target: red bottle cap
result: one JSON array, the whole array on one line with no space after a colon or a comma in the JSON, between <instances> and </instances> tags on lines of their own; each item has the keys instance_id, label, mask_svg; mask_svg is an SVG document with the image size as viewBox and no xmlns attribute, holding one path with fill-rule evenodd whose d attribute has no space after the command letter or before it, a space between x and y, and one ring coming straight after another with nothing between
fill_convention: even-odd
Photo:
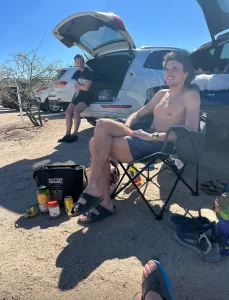
<instances>
[{"instance_id":1,"label":"red bottle cap","mask_svg":"<svg viewBox=\"0 0 229 300\"><path fill-rule=\"evenodd\" d=\"M58 200L51 200L53 201L48 201L48 207L54 207L58 205Z\"/></svg>"}]
</instances>

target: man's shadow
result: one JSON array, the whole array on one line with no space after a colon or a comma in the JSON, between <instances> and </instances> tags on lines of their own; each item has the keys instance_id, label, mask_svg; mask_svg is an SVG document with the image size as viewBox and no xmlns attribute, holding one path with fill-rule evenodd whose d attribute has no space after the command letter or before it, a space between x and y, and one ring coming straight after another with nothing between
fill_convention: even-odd
<instances>
[{"instance_id":1,"label":"man's shadow","mask_svg":"<svg viewBox=\"0 0 229 300\"><path fill-rule=\"evenodd\" d=\"M87 225L69 236L67 240L68 244L58 256L56 262L56 267L62 269L59 281L59 289L64 291L72 289L85 279L102 264L106 261L114 259L123 259L135 257L144 264L150 259L157 259L161 260L160 256L166 253L166 249L169 245L170 240L166 234L166 230L167 224L164 222L160 223L160 229L156 226L154 221L149 213L143 203L134 204L134 199L130 199L123 201L119 201L116 214L99 222Z\"/></svg>"}]
</instances>

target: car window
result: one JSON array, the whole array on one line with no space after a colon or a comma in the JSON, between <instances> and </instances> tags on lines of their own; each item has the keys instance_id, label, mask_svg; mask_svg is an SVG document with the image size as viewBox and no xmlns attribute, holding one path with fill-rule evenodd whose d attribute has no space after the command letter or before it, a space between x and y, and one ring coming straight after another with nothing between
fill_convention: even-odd
<instances>
[{"instance_id":1,"label":"car window","mask_svg":"<svg viewBox=\"0 0 229 300\"><path fill-rule=\"evenodd\" d=\"M229 59L229 43L225 43L227 44L224 44L221 54L221 57L219 58L224 59Z\"/></svg>"},{"instance_id":2,"label":"car window","mask_svg":"<svg viewBox=\"0 0 229 300\"><path fill-rule=\"evenodd\" d=\"M62 76L66 73L67 70L65 69L64 69L57 71L57 74L55 76L55 80L60 80Z\"/></svg>"},{"instance_id":3,"label":"car window","mask_svg":"<svg viewBox=\"0 0 229 300\"><path fill-rule=\"evenodd\" d=\"M161 70L163 70L163 64L164 56L170 51L164 50L162 51L154 51L150 53L146 59L146 60L143 67L146 68Z\"/></svg>"},{"instance_id":4,"label":"car window","mask_svg":"<svg viewBox=\"0 0 229 300\"><path fill-rule=\"evenodd\" d=\"M89 48L89 49L94 50L99 47L100 47L109 43L121 41L123 41L123 36L118 32L108 27L104 26L103 27L99 27L97 30L89 31L84 34L80 37L80 41Z\"/></svg>"},{"instance_id":5,"label":"car window","mask_svg":"<svg viewBox=\"0 0 229 300\"><path fill-rule=\"evenodd\" d=\"M228 0L218 0L219 5L223 12L225 13L229 13L229 4Z\"/></svg>"}]
</instances>

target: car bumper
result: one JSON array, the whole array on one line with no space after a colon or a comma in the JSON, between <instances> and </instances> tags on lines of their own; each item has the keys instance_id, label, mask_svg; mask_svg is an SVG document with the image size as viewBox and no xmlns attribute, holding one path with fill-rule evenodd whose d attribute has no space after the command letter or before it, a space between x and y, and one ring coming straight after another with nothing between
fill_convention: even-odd
<instances>
[{"instance_id":1,"label":"car bumper","mask_svg":"<svg viewBox=\"0 0 229 300\"><path fill-rule=\"evenodd\" d=\"M52 104L60 106L66 106L70 103L69 102L65 102L60 100L59 98L55 97L49 97L48 99L50 104Z\"/></svg>"}]
</instances>

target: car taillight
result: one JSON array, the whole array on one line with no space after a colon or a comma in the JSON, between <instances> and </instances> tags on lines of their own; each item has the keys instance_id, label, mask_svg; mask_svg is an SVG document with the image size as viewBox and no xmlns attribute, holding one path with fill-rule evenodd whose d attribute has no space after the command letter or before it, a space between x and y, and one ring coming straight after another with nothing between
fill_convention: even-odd
<instances>
[{"instance_id":1,"label":"car taillight","mask_svg":"<svg viewBox=\"0 0 229 300\"><path fill-rule=\"evenodd\" d=\"M116 22L119 26L121 30L125 31L126 29L124 24L121 18L118 16L114 14L113 13L113 17Z\"/></svg>"},{"instance_id":2,"label":"car taillight","mask_svg":"<svg viewBox=\"0 0 229 300\"><path fill-rule=\"evenodd\" d=\"M66 85L67 85L68 82L66 81L59 81L61 82L56 82L53 84L57 87L62 87Z\"/></svg>"},{"instance_id":3,"label":"car taillight","mask_svg":"<svg viewBox=\"0 0 229 300\"><path fill-rule=\"evenodd\" d=\"M47 89L47 87L41 87L37 89L37 92L39 92Z\"/></svg>"}]
</instances>

